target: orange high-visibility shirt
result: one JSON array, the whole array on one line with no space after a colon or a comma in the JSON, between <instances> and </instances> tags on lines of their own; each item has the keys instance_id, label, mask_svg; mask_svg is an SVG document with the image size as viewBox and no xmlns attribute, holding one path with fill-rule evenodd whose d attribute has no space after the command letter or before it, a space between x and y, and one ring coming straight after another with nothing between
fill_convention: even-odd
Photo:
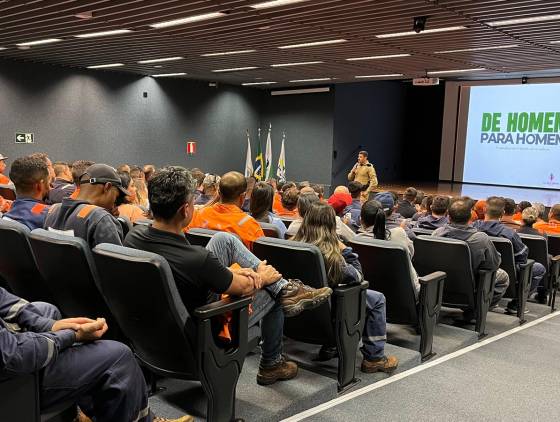
<instances>
[{"instance_id":1,"label":"orange high-visibility shirt","mask_svg":"<svg viewBox=\"0 0 560 422\"><path fill-rule=\"evenodd\" d=\"M278 192L277 191L274 195L273 202L273 212L277 214L283 210L283 207L281 203L281 194Z\"/></svg>"},{"instance_id":2,"label":"orange high-visibility shirt","mask_svg":"<svg viewBox=\"0 0 560 422\"><path fill-rule=\"evenodd\" d=\"M77 199L78 195L80 191L80 186L77 186L75 190L69 197L71 199L75 199L73 200Z\"/></svg>"},{"instance_id":3,"label":"orange high-visibility shirt","mask_svg":"<svg viewBox=\"0 0 560 422\"><path fill-rule=\"evenodd\" d=\"M560 234L560 221L554 219L550 219L548 223L544 221L540 221L535 223L532 227L542 233L553 234Z\"/></svg>"},{"instance_id":4,"label":"orange high-visibility shirt","mask_svg":"<svg viewBox=\"0 0 560 422\"><path fill-rule=\"evenodd\" d=\"M515 221L517 221L521 222L522 220L522 214L521 212L517 212L513 215L512 219Z\"/></svg>"},{"instance_id":5,"label":"orange high-visibility shirt","mask_svg":"<svg viewBox=\"0 0 560 422\"><path fill-rule=\"evenodd\" d=\"M11 181L8 177L3 174L0 173L0 185L8 185L12 182Z\"/></svg>"},{"instance_id":6,"label":"orange high-visibility shirt","mask_svg":"<svg viewBox=\"0 0 560 422\"><path fill-rule=\"evenodd\" d=\"M252 217L241 210L237 205L230 204L217 203L211 206L204 207L196 211L190 224L186 229L186 231L191 228L205 228L215 230L228 232L237 234L248 248L252 250L252 245L255 240L265 235L258 222Z\"/></svg>"}]
</instances>

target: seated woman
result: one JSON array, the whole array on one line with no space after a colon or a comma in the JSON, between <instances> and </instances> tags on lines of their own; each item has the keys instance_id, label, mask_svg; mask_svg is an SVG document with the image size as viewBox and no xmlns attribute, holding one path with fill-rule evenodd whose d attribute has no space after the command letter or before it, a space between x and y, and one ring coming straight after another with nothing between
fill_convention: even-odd
<instances>
[{"instance_id":1,"label":"seated woman","mask_svg":"<svg viewBox=\"0 0 560 422\"><path fill-rule=\"evenodd\" d=\"M331 288L341 284L354 284L363 282L363 276L357 254L353 253L352 249L344 245L339 239L336 233L336 224L334 208L324 203L320 202L311 205L304 218L301 226L293 240L309 243L318 246L323 256L327 275ZM366 373L394 371L398 365L398 359L394 356L384 356L384 348L386 341L385 298L382 293L368 289L366 293L366 318L362 338L363 345L361 351L364 357L361 366L361 370ZM323 346L321 354L328 356L330 347Z\"/></svg>"},{"instance_id":2,"label":"seated woman","mask_svg":"<svg viewBox=\"0 0 560 422\"><path fill-rule=\"evenodd\" d=\"M538 229L533 228L533 224L537 222L539 216L537 209L531 206L524 208L521 214L522 218L522 225L517 231L517 233L536 235L542 236L542 233L537 230Z\"/></svg>"},{"instance_id":3,"label":"seated woman","mask_svg":"<svg viewBox=\"0 0 560 422\"><path fill-rule=\"evenodd\" d=\"M319 197L315 193L309 194L300 194L297 205L299 216L299 218L291 222L291 223L287 230L286 234L289 238L295 236L301 226L304 217L311 206L316 203L320 202Z\"/></svg>"},{"instance_id":4,"label":"seated woman","mask_svg":"<svg viewBox=\"0 0 560 422\"><path fill-rule=\"evenodd\" d=\"M218 196L218 187L221 179L220 176L212 174L207 174L204 178L202 185L202 192L196 199L193 205L201 206L205 205L215 200Z\"/></svg>"},{"instance_id":5,"label":"seated woman","mask_svg":"<svg viewBox=\"0 0 560 422\"><path fill-rule=\"evenodd\" d=\"M380 202L376 200L370 200L363 205L360 217L362 228L358 230L357 237L366 237L391 241L401 245L408 251L409 259L409 269L417 299L420 288L418 277L411 260L414 254L414 249L412 241L408 237L405 231L402 227L394 227L390 229L386 229L385 222L386 215Z\"/></svg>"},{"instance_id":6,"label":"seated woman","mask_svg":"<svg viewBox=\"0 0 560 422\"><path fill-rule=\"evenodd\" d=\"M133 224L138 220L147 218L145 212L141 207L137 205L137 190L133 180L128 172L119 172L118 174L121 180L123 186L126 186L126 188L130 194L130 196L126 196L122 198L122 202L118 206L119 216L127 217Z\"/></svg>"},{"instance_id":7,"label":"seated woman","mask_svg":"<svg viewBox=\"0 0 560 422\"><path fill-rule=\"evenodd\" d=\"M265 182L258 182L253 187L250 199L250 206L249 210L252 217L259 222L273 224L279 229L280 238L284 239L287 230L285 225L280 218L277 217L272 211L272 207L274 195L274 190L272 186Z\"/></svg>"}]
</instances>

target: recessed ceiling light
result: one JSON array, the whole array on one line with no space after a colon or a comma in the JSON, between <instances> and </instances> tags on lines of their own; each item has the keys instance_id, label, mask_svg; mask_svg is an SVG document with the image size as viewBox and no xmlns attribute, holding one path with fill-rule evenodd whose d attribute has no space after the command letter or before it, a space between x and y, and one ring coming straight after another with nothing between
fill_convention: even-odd
<instances>
[{"instance_id":1,"label":"recessed ceiling light","mask_svg":"<svg viewBox=\"0 0 560 422\"><path fill-rule=\"evenodd\" d=\"M203 14L199 15L196 15L174 20L166 21L149 25L153 28L164 28L190 23L212 19L224 16L227 14L220 12L214 12L212 13Z\"/></svg>"},{"instance_id":2,"label":"recessed ceiling light","mask_svg":"<svg viewBox=\"0 0 560 422\"><path fill-rule=\"evenodd\" d=\"M288 63L276 64L272 64L271 67L284 67L297 66L308 65L325 63L322 61L312 61L308 62L300 62Z\"/></svg>"},{"instance_id":3,"label":"recessed ceiling light","mask_svg":"<svg viewBox=\"0 0 560 422\"><path fill-rule=\"evenodd\" d=\"M165 77L182 76L188 74L184 72L180 72L176 73L170 73L156 74L150 75L155 78L161 77Z\"/></svg>"},{"instance_id":4,"label":"recessed ceiling light","mask_svg":"<svg viewBox=\"0 0 560 422\"><path fill-rule=\"evenodd\" d=\"M364 75L356 76L354 77L358 79L365 78L382 78L397 77L401 77L405 75L398 73L394 73L396 74L386 74L368 75Z\"/></svg>"},{"instance_id":5,"label":"recessed ceiling light","mask_svg":"<svg viewBox=\"0 0 560 422\"><path fill-rule=\"evenodd\" d=\"M254 49L248 49L246 50L241 50L231 51L212 53L207 53L200 55L203 57L223 56L228 55L242 54L256 52L256 50Z\"/></svg>"},{"instance_id":6,"label":"recessed ceiling light","mask_svg":"<svg viewBox=\"0 0 560 422\"><path fill-rule=\"evenodd\" d=\"M472 72L484 70L486 70L486 68L477 68L473 69L460 69L452 70L432 71L428 71L427 73L428 75L439 74L448 74L455 73Z\"/></svg>"},{"instance_id":7,"label":"recessed ceiling light","mask_svg":"<svg viewBox=\"0 0 560 422\"><path fill-rule=\"evenodd\" d=\"M82 34L76 35L73 37L78 38L92 38L106 36L123 34L132 32L131 30L125 29L120 29L118 30L114 30L97 32Z\"/></svg>"},{"instance_id":8,"label":"recessed ceiling light","mask_svg":"<svg viewBox=\"0 0 560 422\"><path fill-rule=\"evenodd\" d=\"M211 71L217 73L224 72L229 72L240 71L257 69L257 67L239 67L241 68L237 68L221 69L213 70Z\"/></svg>"},{"instance_id":9,"label":"recessed ceiling light","mask_svg":"<svg viewBox=\"0 0 560 422\"><path fill-rule=\"evenodd\" d=\"M418 35L429 34L434 33L454 31L459 30L466 29L466 26L452 26L454 27L449 27L437 28L425 30L419 33L412 31L401 32L375 35L376 38L388 38L405 36Z\"/></svg>"},{"instance_id":10,"label":"recessed ceiling light","mask_svg":"<svg viewBox=\"0 0 560 422\"><path fill-rule=\"evenodd\" d=\"M313 78L309 79L293 80L288 81L293 83L300 82L314 82L325 81L329 81L332 79L330 78Z\"/></svg>"},{"instance_id":11,"label":"recessed ceiling light","mask_svg":"<svg viewBox=\"0 0 560 422\"><path fill-rule=\"evenodd\" d=\"M95 69L108 68L124 66L124 64L122 63L115 63L111 64L107 64L97 65L87 66L88 69Z\"/></svg>"},{"instance_id":12,"label":"recessed ceiling light","mask_svg":"<svg viewBox=\"0 0 560 422\"><path fill-rule=\"evenodd\" d=\"M0 52L1 50L5 50L8 48L4 47L0 47Z\"/></svg>"},{"instance_id":13,"label":"recessed ceiling light","mask_svg":"<svg viewBox=\"0 0 560 422\"><path fill-rule=\"evenodd\" d=\"M54 38L49 38L51 39L46 39L34 41L19 43L15 44L18 46L23 47L27 47L39 45L48 44L62 41L62 39Z\"/></svg>"},{"instance_id":14,"label":"recessed ceiling light","mask_svg":"<svg viewBox=\"0 0 560 422\"><path fill-rule=\"evenodd\" d=\"M528 23L543 22L556 20L560 20L560 14L554 14L550 15L538 16L519 18L513 19L502 20L487 22L487 25L495 27L500 26Z\"/></svg>"},{"instance_id":15,"label":"recessed ceiling light","mask_svg":"<svg viewBox=\"0 0 560 422\"><path fill-rule=\"evenodd\" d=\"M271 1L267 1L259 3L252 5L248 6L254 9L264 9L276 7L293 4L303 2L308 0L273 0Z\"/></svg>"},{"instance_id":16,"label":"recessed ceiling light","mask_svg":"<svg viewBox=\"0 0 560 422\"><path fill-rule=\"evenodd\" d=\"M382 55L374 56L358 57L345 59L348 61L356 61L369 60L386 59L404 57L408 57L412 55L410 54L395 54L391 55Z\"/></svg>"},{"instance_id":17,"label":"recessed ceiling light","mask_svg":"<svg viewBox=\"0 0 560 422\"><path fill-rule=\"evenodd\" d=\"M343 43L347 41L346 39L331 39L333 40L328 40L322 41L312 42L297 44L281 46L277 47L280 49L287 49L298 48L309 47L325 45L341 43Z\"/></svg>"},{"instance_id":18,"label":"recessed ceiling light","mask_svg":"<svg viewBox=\"0 0 560 422\"><path fill-rule=\"evenodd\" d=\"M520 46L517 44L508 44L510 45L494 46L484 47L480 47L461 49L452 50L436 51L433 53L438 54L457 53L462 52L466 52L479 51L490 50L503 49L514 48Z\"/></svg>"},{"instance_id":19,"label":"recessed ceiling light","mask_svg":"<svg viewBox=\"0 0 560 422\"><path fill-rule=\"evenodd\" d=\"M266 85L275 84L278 82L267 81L269 82L252 82L242 83L243 86L262 85Z\"/></svg>"},{"instance_id":20,"label":"recessed ceiling light","mask_svg":"<svg viewBox=\"0 0 560 422\"><path fill-rule=\"evenodd\" d=\"M183 57L176 56L178 57L173 57L154 59L142 60L137 62L137 63L142 64L146 64L163 62L174 61L183 59Z\"/></svg>"}]
</instances>

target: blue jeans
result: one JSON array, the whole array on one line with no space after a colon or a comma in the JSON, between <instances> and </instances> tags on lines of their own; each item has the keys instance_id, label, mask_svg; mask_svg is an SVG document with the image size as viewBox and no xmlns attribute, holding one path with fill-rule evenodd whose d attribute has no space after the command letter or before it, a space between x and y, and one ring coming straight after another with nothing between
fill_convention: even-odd
<instances>
[{"instance_id":1,"label":"blue jeans","mask_svg":"<svg viewBox=\"0 0 560 422\"><path fill-rule=\"evenodd\" d=\"M252 304L253 311L249 318L249 328L261 324L261 357L260 366L269 367L274 365L282 359L282 346L284 314L280 303L277 299L282 288L288 283L284 278L258 291L255 295ZM261 261L247 249L237 237L225 232L215 233L205 248L213 252L222 265L228 267L235 263L244 268L251 268L256 270Z\"/></svg>"},{"instance_id":2,"label":"blue jeans","mask_svg":"<svg viewBox=\"0 0 560 422\"><path fill-rule=\"evenodd\" d=\"M366 315L362 338L362 344L361 352L366 360L374 360L384 357L384 348L386 341L386 307L385 296L380 292L368 289L366 292Z\"/></svg>"},{"instance_id":3,"label":"blue jeans","mask_svg":"<svg viewBox=\"0 0 560 422\"><path fill-rule=\"evenodd\" d=\"M547 286L542 283L544 277L547 271L545 267L541 263L535 262L533 266L533 275L530 288L530 293L534 293L539 287L545 291Z\"/></svg>"}]
</instances>

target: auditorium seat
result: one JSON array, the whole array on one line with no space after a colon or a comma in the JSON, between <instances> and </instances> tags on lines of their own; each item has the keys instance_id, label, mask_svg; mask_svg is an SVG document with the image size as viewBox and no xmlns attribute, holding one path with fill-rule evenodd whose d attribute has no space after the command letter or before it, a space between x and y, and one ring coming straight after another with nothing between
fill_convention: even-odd
<instances>
[{"instance_id":1,"label":"auditorium seat","mask_svg":"<svg viewBox=\"0 0 560 422\"><path fill-rule=\"evenodd\" d=\"M123 233L123 240L131 229L132 231L133 225L129 218L125 216L119 216L117 219L121 226Z\"/></svg>"},{"instance_id":2,"label":"auditorium seat","mask_svg":"<svg viewBox=\"0 0 560 422\"><path fill-rule=\"evenodd\" d=\"M29 230L26 226L14 221L5 219L0 219L0 275L6 282L14 294L31 302L36 301L42 301L57 304L53 301L53 297L40 273L28 239Z\"/></svg>"},{"instance_id":3,"label":"auditorium seat","mask_svg":"<svg viewBox=\"0 0 560 422\"><path fill-rule=\"evenodd\" d=\"M504 270L508 274L510 283L504 297L517 299L517 314L520 324L525 323L525 312L526 304L530 288L532 277L532 271L535 260L528 259L526 264L520 264L520 271L517 271L515 261L513 247L510 240L502 237L495 237L489 236L490 239L501 256L500 268Z\"/></svg>"},{"instance_id":4,"label":"auditorium seat","mask_svg":"<svg viewBox=\"0 0 560 422\"><path fill-rule=\"evenodd\" d=\"M154 220L148 219L137 219L133 224L133 226L141 225L150 226L152 225L153 221Z\"/></svg>"},{"instance_id":5,"label":"auditorium seat","mask_svg":"<svg viewBox=\"0 0 560 422\"><path fill-rule=\"evenodd\" d=\"M206 246L214 234L219 233L219 231L209 229L199 228L193 228L188 231L185 235L187 239L191 245L196 245L206 247ZM230 233L238 238L240 237L234 233Z\"/></svg>"},{"instance_id":6,"label":"auditorium seat","mask_svg":"<svg viewBox=\"0 0 560 422\"><path fill-rule=\"evenodd\" d=\"M447 274L443 294L443 306L465 310L473 310L476 319L475 330L481 337L485 335L486 318L490 302L492 298L495 272L484 270L480 270L474 275L471 265L471 254L468 246L465 241L433 236L419 235L414 242L415 247L414 266L420 276L441 270Z\"/></svg>"},{"instance_id":7,"label":"auditorium seat","mask_svg":"<svg viewBox=\"0 0 560 422\"><path fill-rule=\"evenodd\" d=\"M431 235L433 231L433 230L423 228L415 227L411 230L417 235Z\"/></svg>"},{"instance_id":8,"label":"auditorium seat","mask_svg":"<svg viewBox=\"0 0 560 422\"><path fill-rule=\"evenodd\" d=\"M248 348L248 307L252 298L225 299L196 309L194 315L189 315L178 293L169 265L164 258L156 254L109 244L102 244L94 247L93 254L100 276L100 289L126 337L131 341L133 349L141 364L157 375L174 378L200 381L208 399L206 419L212 422L228 422L235 419L235 390ZM213 339L212 318L223 315L232 312L231 330L234 341L226 347L220 345Z\"/></svg>"},{"instance_id":9,"label":"auditorium seat","mask_svg":"<svg viewBox=\"0 0 560 422\"><path fill-rule=\"evenodd\" d=\"M338 390L342 391L359 381L355 376L355 361L365 318L365 291L369 283L365 282L357 285L347 285L334 288L331 300L317 308L285 320L284 335L297 341L328 346L336 346L339 358L338 367ZM312 287L317 288L329 285L321 253L316 246L300 242L265 237L261 237L254 242L253 251L256 256L272 265L286 278L297 278Z\"/></svg>"},{"instance_id":10,"label":"auditorium seat","mask_svg":"<svg viewBox=\"0 0 560 422\"><path fill-rule=\"evenodd\" d=\"M437 323L442 301L443 288L446 275L444 272L437 271L419 278L421 286L417 302L408 262L408 251L399 244L385 240L361 238L357 237L349 244L358 255L365 279L368 280L370 288L384 294L386 298L386 318L389 323L411 325L417 328L421 335L419 352L423 361L433 357L432 347L434 330Z\"/></svg>"},{"instance_id":11,"label":"auditorium seat","mask_svg":"<svg viewBox=\"0 0 560 422\"><path fill-rule=\"evenodd\" d=\"M284 217L280 217L283 223L285 224L286 228L289 228L290 224L296 219Z\"/></svg>"},{"instance_id":12,"label":"auditorium seat","mask_svg":"<svg viewBox=\"0 0 560 422\"><path fill-rule=\"evenodd\" d=\"M553 256L555 256L560 255L560 234L549 234L547 235L548 247L548 253Z\"/></svg>"},{"instance_id":13,"label":"auditorium seat","mask_svg":"<svg viewBox=\"0 0 560 422\"><path fill-rule=\"evenodd\" d=\"M279 238L281 238L279 228L275 225L270 223L260 222L259 223L266 237Z\"/></svg>"},{"instance_id":14,"label":"auditorium seat","mask_svg":"<svg viewBox=\"0 0 560 422\"><path fill-rule=\"evenodd\" d=\"M41 229L37 229L30 232L29 239L39 269L59 309L65 317L87 316L92 318L99 317L106 318L109 328L106 338L122 340L122 335L118 325L98 289L99 281L98 273L89 247L83 239L51 232Z\"/></svg>"}]
</instances>

